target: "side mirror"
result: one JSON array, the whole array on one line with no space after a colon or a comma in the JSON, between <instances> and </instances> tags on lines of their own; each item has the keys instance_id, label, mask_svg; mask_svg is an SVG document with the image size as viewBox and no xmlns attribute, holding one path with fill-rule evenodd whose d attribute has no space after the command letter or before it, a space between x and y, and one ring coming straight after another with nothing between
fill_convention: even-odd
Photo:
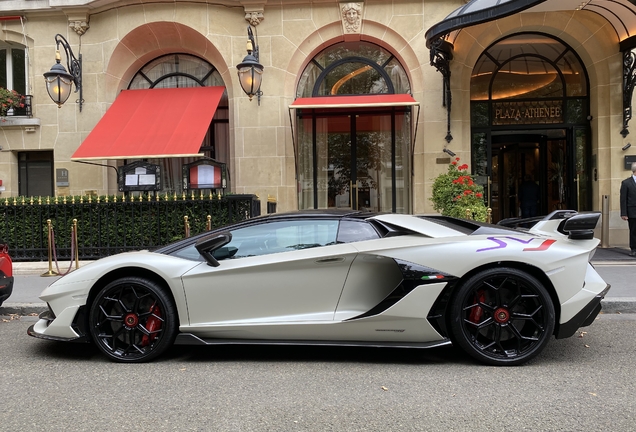
<instances>
[{"instance_id":1,"label":"side mirror","mask_svg":"<svg viewBox=\"0 0 636 432\"><path fill-rule=\"evenodd\" d=\"M230 242L232 238L231 232L223 232L221 233L205 237L196 242L195 247L204 258L209 266L217 267L220 265L216 258L213 255L214 250L220 248Z\"/></svg>"},{"instance_id":2,"label":"side mirror","mask_svg":"<svg viewBox=\"0 0 636 432\"><path fill-rule=\"evenodd\" d=\"M233 247L221 247L217 249L215 249L212 253L213 257L218 260L221 260L233 257L237 252L239 248Z\"/></svg>"}]
</instances>

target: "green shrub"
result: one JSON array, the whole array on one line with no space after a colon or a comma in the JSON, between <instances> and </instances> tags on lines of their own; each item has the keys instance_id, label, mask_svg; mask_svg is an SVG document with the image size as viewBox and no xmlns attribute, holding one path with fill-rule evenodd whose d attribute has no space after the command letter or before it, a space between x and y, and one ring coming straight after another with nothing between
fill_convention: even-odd
<instances>
[{"instance_id":1,"label":"green shrub","mask_svg":"<svg viewBox=\"0 0 636 432\"><path fill-rule=\"evenodd\" d=\"M443 215L466 219L468 214L468 218L480 221L486 221L487 217L487 209L484 202L483 195L483 188L479 185L475 183L473 177L469 173L467 164L459 165L460 159L457 157L449 164L447 172L439 175L435 180L433 184L433 193L430 199L433 203L434 209Z\"/></svg>"},{"instance_id":2,"label":"green shrub","mask_svg":"<svg viewBox=\"0 0 636 432\"><path fill-rule=\"evenodd\" d=\"M159 200L146 197L122 200L121 196L80 197L36 198L14 197L0 199L0 242L9 245L11 255L17 261L46 260L48 255L48 219L55 235L56 255L61 259L71 258L71 231L73 220L77 221L79 259L94 259L125 251L156 248L186 237L184 216L188 216L188 223L191 236L207 230L207 217L210 216L210 224L212 229L259 214L252 207L255 195L231 195L222 197L212 196L161 196Z\"/></svg>"}]
</instances>

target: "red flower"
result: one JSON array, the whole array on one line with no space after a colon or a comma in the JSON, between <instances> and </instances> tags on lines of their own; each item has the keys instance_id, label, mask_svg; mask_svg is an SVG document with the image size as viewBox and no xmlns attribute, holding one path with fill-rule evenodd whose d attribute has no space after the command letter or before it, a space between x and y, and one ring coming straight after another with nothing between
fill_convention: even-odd
<instances>
[{"instance_id":1,"label":"red flower","mask_svg":"<svg viewBox=\"0 0 636 432\"><path fill-rule=\"evenodd\" d=\"M460 159L461 158L457 157L454 159L458 162Z\"/></svg>"},{"instance_id":2,"label":"red flower","mask_svg":"<svg viewBox=\"0 0 636 432\"><path fill-rule=\"evenodd\" d=\"M483 194L482 196L482 193L478 193L480 192L476 193L476 197L481 198L482 198Z\"/></svg>"},{"instance_id":3,"label":"red flower","mask_svg":"<svg viewBox=\"0 0 636 432\"><path fill-rule=\"evenodd\" d=\"M468 196L468 195L472 194L472 191L470 190L465 190L464 193L464 195Z\"/></svg>"},{"instance_id":4,"label":"red flower","mask_svg":"<svg viewBox=\"0 0 636 432\"><path fill-rule=\"evenodd\" d=\"M453 160L452 165L457 165L457 163L458 162L454 161Z\"/></svg>"}]
</instances>

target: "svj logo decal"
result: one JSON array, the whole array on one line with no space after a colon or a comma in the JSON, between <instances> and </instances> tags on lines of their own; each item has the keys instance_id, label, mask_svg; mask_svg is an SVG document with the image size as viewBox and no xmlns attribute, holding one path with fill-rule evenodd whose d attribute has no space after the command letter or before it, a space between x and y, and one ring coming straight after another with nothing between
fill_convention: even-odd
<instances>
[{"instance_id":1,"label":"svj logo decal","mask_svg":"<svg viewBox=\"0 0 636 432\"><path fill-rule=\"evenodd\" d=\"M487 239L495 243L496 245L492 247L485 248L479 249L475 252L481 252L499 249L503 249L507 247L509 241L512 241L528 245L535 240L540 240L536 238L532 238L528 240L521 239L513 237L501 237L503 238L488 237ZM535 247L527 247L522 250L524 251L544 251L548 249L556 240L552 239L548 239L543 241L539 246Z\"/></svg>"}]
</instances>

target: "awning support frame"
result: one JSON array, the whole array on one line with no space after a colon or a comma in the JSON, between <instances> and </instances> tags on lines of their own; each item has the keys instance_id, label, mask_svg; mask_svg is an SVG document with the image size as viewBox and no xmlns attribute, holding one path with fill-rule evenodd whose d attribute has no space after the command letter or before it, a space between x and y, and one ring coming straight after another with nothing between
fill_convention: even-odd
<instances>
[{"instance_id":1,"label":"awning support frame","mask_svg":"<svg viewBox=\"0 0 636 432\"><path fill-rule=\"evenodd\" d=\"M441 37L436 40L431 42L430 53L430 64L435 67L437 71L441 73L443 77L443 83L442 106L446 107L447 113L447 134L445 139L449 144L453 138L451 132L451 114L452 96L450 84L451 73L450 66L450 62L453 58L453 46L442 37Z\"/></svg>"},{"instance_id":2,"label":"awning support frame","mask_svg":"<svg viewBox=\"0 0 636 432\"><path fill-rule=\"evenodd\" d=\"M623 52L623 128L620 132L624 139L629 133L628 128L628 124L632 117L632 107L631 103L634 90L636 83L636 53L630 49Z\"/></svg>"}]
</instances>

